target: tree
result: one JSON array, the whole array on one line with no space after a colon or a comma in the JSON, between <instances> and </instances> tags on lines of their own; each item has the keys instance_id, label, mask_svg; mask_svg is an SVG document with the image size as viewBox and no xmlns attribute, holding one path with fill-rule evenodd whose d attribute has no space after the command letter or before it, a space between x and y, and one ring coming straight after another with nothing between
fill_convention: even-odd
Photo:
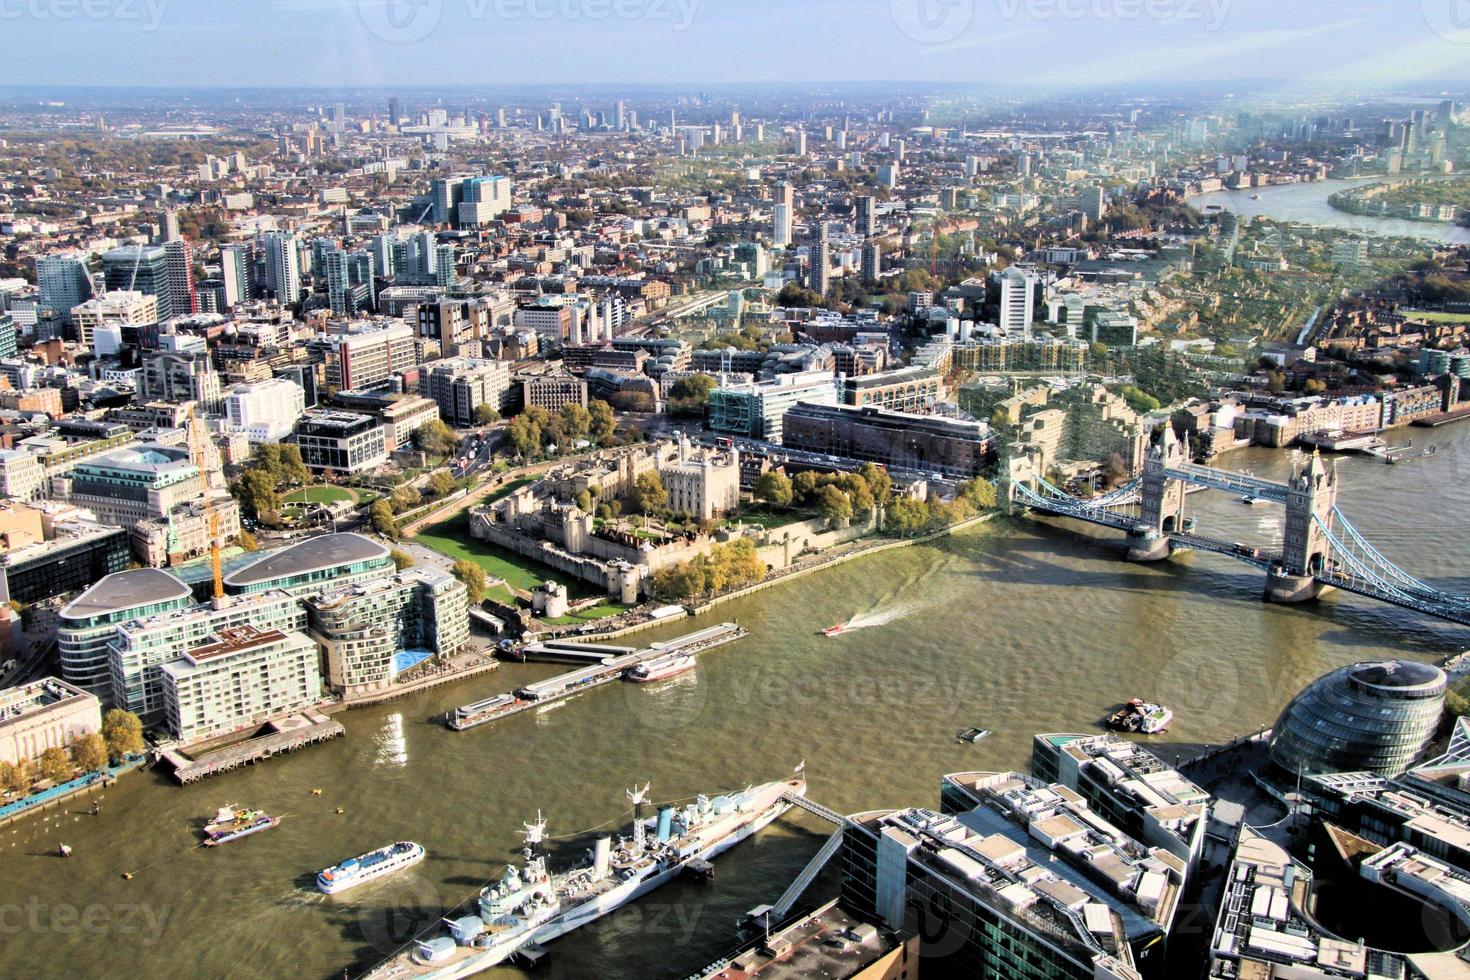
<instances>
[{"instance_id":1,"label":"tree","mask_svg":"<svg viewBox=\"0 0 1470 980\"><path fill-rule=\"evenodd\" d=\"M462 559L454 563L452 570L452 575L465 585L468 593L469 601L473 604L479 604L484 597L487 585L485 572L479 565L466 559Z\"/></svg>"},{"instance_id":2,"label":"tree","mask_svg":"<svg viewBox=\"0 0 1470 980\"><path fill-rule=\"evenodd\" d=\"M593 422L589 410L574 402L568 402L561 407L560 414L561 429L567 439L573 442L586 438L589 434Z\"/></svg>"},{"instance_id":3,"label":"tree","mask_svg":"<svg viewBox=\"0 0 1470 980\"><path fill-rule=\"evenodd\" d=\"M388 500L391 511L395 514L401 513L418 507L422 501L422 494L420 490L410 485L404 485L394 489Z\"/></svg>"},{"instance_id":4,"label":"tree","mask_svg":"<svg viewBox=\"0 0 1470 980\"><path fill-rule=\"evenodd\" d=\"M259 546L257 538L249 530L241 529L236 536L236 542L242 549L248 552L254 552L258 550Z\"/></svg>"},{"instance_id":5,"label":"tree","mask_svg":"<svg viewBox=\"0 0 1470 980\"><path fill-rule=\"evenodd\" d=\"M892 502L887 509L886 528L890 533L900 536L909 536L920 533L927 527L930 519L929 507L923 502L911 497L903 496Z\"/></svg>"},{"instance_id":6,"label":"tree","mask_svg":"<svg viewBox=\"0 0 1470 980\"><path fill-rule=\"evenodd\" d=\"M454 492L458 486L452 475L446 470L441 469L433 473L427 482L427 492L434 499L440 499Z\"/></svg>"},{"instance_id":7,"label":"tree","mask_svg":"<svg viewBox=\"0 0 1470 980\"><path fill-rule=\"evenodd\" d=\"M400 533L388 502L384 499L380 498L372 504L370 511L372 526L377 533L390 538L397 538Z\"/></svg>"},{"instance_id":8,"label":"tree","mask_svg":"<svg viewBox=\"0 0 1470 980\"><path fill-rule=\"evenodd\" d=\"M616 421L612 408L608 402L601 400L593 400L588 407L590 422L589 434L592 440L603 446L607 445L613 440L616 430Z\"/></svg>"},{"instance_id":9,"label":"tree","mask_svg":"<svg viewBox=\"0 0 1470 980\"><path fill-rule=\"evenodd\" d=\"M818 474L814 471L806 470L797 474L792 482L794 499L798 504L810 504L814 502L819 480Z\"/></svg>"},{"instance_id":10,"label":"tree","mask_svg":"<svg viewBox=\"0 0 1470 980\"><path fill-rule=\"evenodd\" d=\"M754 497L776 507L786 507L791 505L794 495L792 481L783 473L773 470L761 475L754 488Z\"/></svg>"},{"instance_id":11,"label":"tree","mask_svg":"<svg viewBox=\"0 0 1470 980\"><path fill-rule=\"evenodd\" d=\"M279 499L275 490L277 481L269 472L260 468L248 467L232 487L232 492L247 515L257 520L264 520L279 510Z\"/></svg>"},{"instance_id":12,"label":"tree","mask_svg":"<svg viewBox=\"0 0 1470 980\"><path fill-rule=\"evenodd\" d=\"M261 471L270 478L272 489L283 481L283 468L280 443L262 442L257 445L247 466L252 469Z\"/></svg>"},{"instance_id":13,"label":"tree","mask_svg":"<svg viewBox=\"0 0 1470 980\"><path fill-rule=\"evenodd\" d=\"M144 747L141 723L138 716L127 710L114 708L107 712L102 721L102 735L111 758L116 762L127 756L141 753Z\"/></svg>"},{"instance_id":14,"label":"tree","mask_svg":"<svg viewBox=\"0 0 1470 980\"><path fill-rule=\"evenodd\" d=\"M279 449L280 466L278 474L280 480L285 483L304 486L312 483L312 475L309 469L305 464L301 454L300 447L294 444L280 444Z\"/></svg>"},{"instance_id":15,"label":"tree","mask_svg":"<svg viewBox=\"0 0 1470 980\"><path fill-rule=\"evenodd\" d=\"M650 470L640 475L635 482L634 499L639 511L644 514L651 514L664 507L668 499L668 494L657 471Z\"/></svg>"},{"instance_id":16,"label":"tree","mask_svg":"<svg viewBox=\"0 0 1470 980\"><path fill-rule=\"evenodd\" d=\"M452 430L442 420L434 419L420 426L413 434L415 446L421 451L430 456L443 457L451 455L457 447L457 440Z\"/></svg>"},{"instance_id":17,"label":"tree","mask_svg":"<svg viewBox=\"0 0 1470 980\"><path fill-rule=\"evenodd\" d=\"M592 494L585 489L580 491L576 494L575 501L577 507L585 513L591 513L593 506L593 501Z\"/></svg>"},{"instance_id":18,"label":"tree","mask_svg":"<svg viewBox=\"0 0 1470 980\"><path fill-rule=\"evenodd\" d=\"M6 761L0 763L0 785L6 792L19 794L28 790L32 781L28 765L24 760L17 764Z\"/></svg>"},{"instance_id":19,"label":"tree","mask_svg":"<svg viewBox=\"0 0 1470 980\"><path fill-rule=\"evenodd\" d=\"M41 779L55 783L64 782L71 778L75 770L65 750L59 747L52 747L45 750L40 757L38 767Z\"/></svg>"},{"instance_id":20,"label":"tree","mask_svg":"<svg viewBox=\"0 0 1470 980\"><path fill-rule=\"evenodd\" d=\"M1133 411L1142 414L1158 410L1161 404L1159 399L1135 386L1126 384L1121 390L1121 395Z\"/></svg>"},{"instance_id":21,"label":"tree","mask_svg":"<svg viewBox=\"0 0 1470 980\"><path fill-rule=\"evenodd\" d=\"M415 561L412 556L398 548L392 548L390 551L390 558L394 562L396 569L400 571L415 566Z\"/></svg>"},{"instance_id":22,"label":"tree","mask_svg":"<svg viewBox=\"0 0 1470 980\"><path fill-rule=\"evenodd\" d=\"M476 426L489 426L499 422L501 418L500 414L494 407L487 403L483 403L475 407L471 417Z\"/></svg>"},{"instance_id":23,"label":"tree","mask_svg":"<svg viewBox=\"0 0 1470 980\"><path fill-rule=\"evenodd\" d=\"M816 499L820 515L827 524L833 528L844 526L851 520L853 512L852 502L846 494L836 486L829 484L818 491Z\"/></svg>"},{"instance_id":24,"label":"tree","mask_svg":"<svg viewBox=\"0 0 1470 980\"><path fill-rule=\"evenodd\" d=\"M104 768L108 761L108 753L106 744L100 733L90 733L76 738L71 742L71 755L76 768L83 772L95 772Z\"/></svg>"},{"instance_id":25,"label":"tree","mask_svg":"<svg viewBox=\"0 0 1470 980\"><path fill-rule=\"evenodd\" d=\"M507 436L518 455L528 458L539 452L542 441L542 427L526 412L514 418L507 429Z\"/></svg>"},{"instance_id":26,"label":"tree","mask_svg":"<svg viewBox=\"0 0 1470 980\"><path fill-rule=\"evenodd\" d=\"M977 510L987 510L996 508L998 495L996 486L990 481L982 477L977 477L959 487L959 496L967 501Z\"/></svg>"},{"instance_id":27,"label":"tree","mask_svg":"<svg viewBox=\"0 0 1470 980\"><path fill-rule=\"evenodd\" d=\"M870 462L864 464L858 472L867 485L875 503L880 506L885 505L891 492L892 486L892 480L886 470L876 464Z\"/></svg>"}]
</instances>

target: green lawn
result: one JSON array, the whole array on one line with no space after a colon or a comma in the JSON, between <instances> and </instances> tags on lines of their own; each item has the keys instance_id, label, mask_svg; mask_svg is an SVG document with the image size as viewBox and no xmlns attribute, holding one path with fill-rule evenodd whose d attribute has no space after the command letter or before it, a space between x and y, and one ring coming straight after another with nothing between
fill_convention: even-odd
<instances>
[{"instance_id":1,"label":"green lawn","mask_svg":"<svg viewBox=\"0 0 1470 980\"><path fill-rule=\"evenodd\" d=\"M818 516L814 509L806 508L774 508L766 504L758 504L743 510L737 519L749 524L757 524L767 529L784 526L813 518Z\"/></svg>"},{"instance_id":2,"label":"green lawn","mask_svg":"<svg viewBox=\"0 0 1470 980\"><path fill-rule=\"evenodd\" d=\"M280 497L283 504L300 503L328 504L340 501L357 501L357 493L349 489L332 486L314 486L297 489Z\"/></svg>"},{"instance_id":3,"label":"green lawn","mask_svg":"<svg viewBox=\"0 0 1470 980\"><path fill-rule=\"evenodd\" d=\"M574 612L566 616L543 620L547 625L557 626L572 625L591 622L619 615L634 607L630 605L612 602L606 602L596 606Z\"/></svg>"},{"instance_id":4,"label":"green lawn","mask_svg":"<svg viewBox=\"0 0 1470 980\"><path fill-rule=\"evenodd\" d=\"M412 539L456 560L467 559L476 563L490 575L503 579L512 589L528 591L550 579L564 584L572 601L600 595L586 583L528 559L501 550L474 538L470 534L468 513L462 511L454 517L429 527Z\"/></svg>"},{"instance_id":5,"label":"green lawn","mask_svg":"<svg viewBox=\"0 0 1470 980\"><path fill-rule=\"evenodd\" d=\"M1432 322L1442 322L1447 323L1470 322L1470 313L1403 311L1406 317L1413 320L1422 320Z\"/></svg>"}]
</instances>

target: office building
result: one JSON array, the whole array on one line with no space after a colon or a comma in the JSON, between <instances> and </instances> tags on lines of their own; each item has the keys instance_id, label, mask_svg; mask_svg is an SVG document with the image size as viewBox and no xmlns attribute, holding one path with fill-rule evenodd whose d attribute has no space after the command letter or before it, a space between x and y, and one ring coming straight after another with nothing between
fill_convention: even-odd
<instances>
[{"instance_id":1,"label":"office building","mask_svg":"<svg viewBox=\"0 0 1470 980\"><path fill-rule=\"evenodd\" d=\"M21 603L32 604L85 588L109 574L126 569L132 561L127 530L73 518L53 527L45 541L7 551L0 559L9 599Z\"/></svg>"},{"instance_id":2,"label":"office building","mask_svg":"<svg viewBox=\"0 0 1470 980\"><path fill-rule=\"evenodd\" d=\"M95 348L100 330L116 330L119 336L136 344L140 327L158 323L160 319L158 297L140 292L119 290L88 301L69 310L71 320L77 327L79 341L84 347Z\"/></svg>"},{"instance_id":3,"label":"office building","mask_svg":"<svg viewBox=\"0 0 1470 980\"><path fill-rule=\"evenodd\" d=\"M171 573L152 568L139 568L107 574L61 610L57 638L61 676L69 683L112 704L112 686L109 648L120 624L193 607L195 600L191 589Z\"/></svg>"},{"instance_id":4,"label":"office building","mask_svg":"<svg viewBox=\"0 0 1470 980\"><path fill-rule=\"evenodd\" d=\"M58 478L66 490L65 497L74 505L91 511L105 524L122 526L151 517L165 516L177 507L201 496L200 473L185 447L145 444L132 448L123 449L77 464L68 477Z\"/></svg>"},{"instance_id":5,"label":"office building","mask_svg":"<svg viewBox=\"0 0 1470 980\"><path fill-rule=\"evenodd\" d=\"M92 279L84 258L74 254L49 255L36 258L36 273L39 295L38 306L40 310L49 312L68 324L74 323L73 309L92 299L94 290Z\"/></svg>"},{"instance_id":6,"label":"office building","mask_svg":"<svg viewBox=\"0 0 1470 980\"><path fill-rule=\"evenodd\" d=\"M395 376L417 365L418 357L414 329L401 321L373 322L354 325L345 331L317 336L310 344L324 364L326 384L338 390L361 390L388 385Z\"/></svg>"},{"instance_id":7,"label":"office building","mask_svg":"<svg viewBox=\"0 0 1470 980\"><path fill-rule=\"evenodd\" d=\"M447 572L434 567L417 567L359 584L330 590L306 600L311 634L324 652L327 684L333 693L346 699L389 687L401 671L424 660L430 653L451 656L469 641L468 597L465 586Z\"/></svg>"},{"instance_id":8,"label":"office building","mask_svg":"<svg viewBox=\"0 0 1470 980\"><path fill-rule=\"evenodd\" d=\"M783 417L782 444L790 449L859 460L926 473L937 472L949 477L968 479L981 474L992 462L993 452L988 426L979 422L891 411L870 406L802 404L789 408Z\"/></svg>"},{"instance_id":9,"label":"office building","mask_svg":"<svg viewBox=\"0 0 1470 980\"><path fill-rule=\"evenodd\" d=\"M31 502L42 496L46 485L46 473L37 454L22 450L0 450L0 495L12 501Z\"/></svg>"},{"instance_id":10,"label":"office building","mask_svg":"<svg viewBox=\"0 0 1470 980\"><path fill-rule=\"evenodd\" d=\"M711 430L725 434L761 439L776 443L781 443L785 413L801 401L832 406L838 403L838 391L833 375L827 370L812 370L780 375L769 381L748 383L712 389L708 402L708 424Z\"/></svg>"},{"instance_id":11,"label":"office building","mask_svg":"<svg viewBox=\"0 0 1470 980\"><path fill-rule=\"evenodd\" d=\"M1000 331L1007 339L1030 340L1034 311L1036 277L1028 271L1013 266L1006 269L1000 276L1000 303L998 316Z\"/></svg>"},{"instance_id":12,"label":"office building","mask_svg":"<svg viewBox=\"0 0 1470 980\"><path fill-rule=\"evenodd\" d=\"M101 731L101 709L98 697L56 678L48 677L36 681L0 690L0 762L15 764L35 761L49 748L69 749L74 739Z\"/></svg>"},{"instance_id":13,"label":"office building","mask_svg":"<svg viewBox=\"0 0 1470 980\"><path fill-rule=\"evenodd\" d=\"M173 291L170 287L168 254L163 246L126 246L107 251L102 255L103 273L107 292L136 292L155 297L157 301L156 321L162 322L185 312L176 310L173 305Z\"/></svg>"},{"instance_id":14,"label":"office building","mask_svg":"<svg viewBox=\"0 0 1470 980\"><path fill-rule=\"evenodd\" d=\"M432 222L437 225L449 224L456 220L460 203L464 200L463 185L465 178L461 177L435 179L431 184Z\"/></svg>"},{"instance_id":15,"label":"office building","mask_svg":"<svg viewBox=\"0 0 1470 980\"><path fill-rule=\"evenodd\" d=\"M870 406L901 412L922 413L940 400L943 392L942 380L934 367L912 366L889 371L843 378L839 381L843 404L858 406Z\"/></svg>"},{"instance_id":16,"label":"office building","mask_svg":"<svg viewBox=\"0 0 1470 980\"><path fill-rule=\"evenodd\" d=\"M458 224L462 228L478 228L490 223L512 208L512 180L507 176L487 176L466 179L460 186L460 202L457 207Z\"/></svg>"},{"instance_id":17,"label":"office building","mask_svg":"<svg viewBox=\"0 0 1470 980\"><path fill-rule=\"evenodd\" d=\"M287 441L299 446L304 463L314 471L339 475L354 474L374 469L387 461L386 434L382 424L371 416L329 411L311 411L302 415Z\"/></svg>"},{"instance_id":18,"label":"office building","mask_svg":"<svg viewBox=\"0 0 1470 980\"><path fill-rule=\"evenodd\" d=\"M1202 851L1210 801L1208 793L1138 744L1114 735L1040 734L1033 739L1032 771L1038 779L1061 784L1077 793L1098 813L1140 840L1173 853L1191 869L1197 866Z\"/></svg>"},{"instance_id":19,"label":"office building","mask_svg":"<svg viewBox=\"0 0 1470 980\"><path fill-rule=\"evenodd\" d=\"M1269 755L1286 780L1303 775L1344 772L1365 772L1390 778L1404 772L1432 743L1442 715L1448 683L1445 673L1435 666L1412 661L1358 663L1332 672L1309 684L1290 701L1272 730Z\"/></svg>"},{"instance_id":20,"label":"office building","mask_svg":"<svg viewBox=\"0 0 1470 980\"><path fill-rule=\"evenodd\" d=\"M282 441L290 434L296 421L306 410L305 395L299 384L284 378L272 378L261 381L244 383L232 387L223 399L227 431L244 435L251 444Z\"/></svg>"},{"instance_id":21,"label":"office building","mask_svg":"<svg viewBox=\"0 0 1470 980\"><path fill-rule=\"evenodd\" d=\"M213 412L218 410L221 400L221 382L208 352L199 345L193 349L175 350L161 350L148 353L142 360L142 368L138 377L138 392L141 400L177 404L194 401L202 411Z\"/></svg>"},{"instance_id":22,"label":"office building","mask_svg":"<svg viewBox=\"0 0 1470 980\"><path fill-rule=\"evenodd\" d=\"M260 628L247 624L221 630L185 652L179 659L161 665L160 670L165 726L184 745L252 728L271 717L315 704L322 696L316 644L300 633Z\"/></svg>"},{"instance_id":23,"label":"office building","mask_svg":"<svg viewBox=\"0 0 1470 980\"><path fill-rule=\"evenodd\" d=\"M421 393L438 404L440 418L452 426L468 427L475 424L475 410L481 405L487 405L504 415L511 406L512 385L510 363L505 361L468 358L454 358L425 364L421 377Z\"/></svg>"},{"instance_id":24,"label":"office building","mask_svg":"<svg viewBox=\"0 0 1470 980\"><path fill-rule=\"evenodd\" d=\"M861 918L919 934L924 976L933 970L945 976L1040 978L1051 980L1163 980L1167 936L1179 906L1184 876L1176 857L1142 844L1091 811L1069 791L1017 773L973 773L964 779L986 802L968 812L941 814L923 809L866 812L848 817L841 832L842 905Z\"/></svg>"},{"instance_id":25,"label":"office building","mask_svg":"<svg viewBox=\"0 0 1470 980\"><path fill-rule=\"evenodd\" d=\"M223 579L226 591L234 595L246 595L279 590L298 596L304 596L370 579L394 570L395 566L388 548L368 538L353 533L337 533L316 537L262 556L244 567L228 572Z\"/></svg>"},{"instance_id":26,"label":"office building","mask_svg":"<svg viewBox=\"0 0 1470 980\"><path fill-rule=\"evenodd\" d=\"M527 407L536 406L552 413L559 412L565 404L576 404L585 408L588 402L588 389L585 381L570 374L549 374L526 377L521 380L522 404Z\"/></svg>"}]
</instances>

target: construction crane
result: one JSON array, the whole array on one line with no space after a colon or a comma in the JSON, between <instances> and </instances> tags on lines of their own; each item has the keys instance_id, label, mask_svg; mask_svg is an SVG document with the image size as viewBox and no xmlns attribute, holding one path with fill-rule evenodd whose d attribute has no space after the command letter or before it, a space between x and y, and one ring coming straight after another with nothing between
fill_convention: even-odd
<instances>
[{"instance_id":1,"label":"construction crane","mask_svg":"<svg viewBox=\"0 0 1470 980\"><path fill-rule=\"evenodd\" d=\"M212 503L212 491L208 477L208 437L204 421L199 416L195 407L191 405L189 413L188 432L188 447L191 459L198 469L205 515L208 523L209 545L213 579L213 595L217 604L225 599L222 575L222 567L219 543L219 520Z\"/></svg>"}]
</instances>

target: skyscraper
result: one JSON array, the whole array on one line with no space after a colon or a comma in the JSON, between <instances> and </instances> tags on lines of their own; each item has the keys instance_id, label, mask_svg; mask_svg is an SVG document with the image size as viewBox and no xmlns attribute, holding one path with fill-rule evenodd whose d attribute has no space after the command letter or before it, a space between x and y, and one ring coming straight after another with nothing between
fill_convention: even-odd
<instances>
[{"instance_id":1,"label":"skyscraper","mask_svg":"<svg viewBox=\"0 0 1470 980\"><path fill-rule=\"evenodd\" d=\"M266 272L266 287L282 305L294 305L300 298L300 263L295 235L284 232L271 232L264 235L262 241Z\"/></svg>"},{"instance_id":2,"label":"skyscraper","mask_svg":"<svg viewBox=\"0 0 1470 980\"><path fill-rule=\"evenodd\" d=\"M864 243L861 253L861 265L860 272L861 280L865 283L874 283L878 281L881 271L881 251L877 243L870 239Z\"/></svg>"},{"instance_id":3,"label":"skyscraper","mask_svg":"<svg viewBox=\"0 0 1470 980\"><path fill-rule=\"evenodd\" d=\"M249 247L245 245L227 245L221 247L221 274L224 288L225 306L231 309L252 298L254 294L254 278L253 263Z\"/></svg>"},{"instance_id":4,"label":"skyscraper","mask_svg":"<svg viewBox=\"0 0 1470 980\"><path fill-rule=\"evenodd\" d=\"M397 126L402 117L400 98L394 97L389 99L388 106L388 124Z\"/></svg>"},{"instance_id":5,"label":"skyscraper","mask_svg":"<svg viewBox=\"0 0 1470 980\"><path fill-rule=\"evenodd\" d=\"M175 241L181 237L179 227L177 212L170 208L162 212L159 225L159 242L164 243Z\"/></svg>"},{"instance_id":6,"label":"skyscraper","mask_svg":"<svg viewBox=\"0 0 1470 980\"><path fill-rule=\"evenodd\" d=\"M827 227L825 222L818 222L816 239L809 255L809 288L820 296L825 296L829 288L830 247Z\"/></svg>"},{"instance_id":7,"label":"skyscraper","mask_svg":"<svg viewBox=\"0 0 1470 980\"><path fill-rule=\"evenodd\" d=\"M777 203L773 209L773 243L778 246L789 246L792 241L792 223L791 206Z\"/></svg>"},{"instance_id":8,"label":"skyscraper","mask_svg":"<svg viewBox=\"0 0 1470 980\"><path fill-rule=\"evenodd\" d=\"M1006 269L1000 278L1001 291L999 310L999 326L1007 337L1030 339L1034 308L1034 291L1035 279L1034 274L1013 266Z\"/></svg>"},{"instance_id":9,"label":"skyscraper","mask_svg":"<svg viewBox=\"0 0 1470 980\"><path fill-rule=\"evenodd\" d=\"M489 223L511 208L513 188L511 178L503 176L469 177L460 187L460 200L456 216L458 225L463 228L478 227Z\"/></svg>"},{"instance_id":10,"label":"skyscraper","mask_svg":"<svg viewBox=\"0 0 1470 980\"><path fill-rule=\"evenodd\" d=\"M75 323L70 310L92 298L93 292L92 280L83 258L75 254L61 254L36 258L36 273L39 290L40 309L53 311L60 319L69 324Z\"/></svg>"},{"instance_id":11,"label":"skyscraper","mask_svg":"<svg viewBox=\"0 0 1470 980\"><path fill-rule=\"evenodd\" d=\"M159 323L178 315L173 307L168 275L169 261L165 248L158 246L125 246L108 251L102 256L105 285L109 291L135 291L157 297Z\"/></svg>"},{"instance_id":12,"label":"skyscraper","mask_svg":"<svg viewBox=\"0 0 1470 980\"><path fill-rule=\"evenodd\" d=\"M444 224L454 222L457 218L458 206L464 200L463 185L465 178L461 177L435 179L431 184L432 204L432 220L434 224Z\"/></svg>"},{"instance_id":13,"label":"skyscraper","mask_svg":"<svg viewBox=\"0 0 1470 980\"><path fill-rule=\"evenodd\" d=\"M329 305L333 314L342 317L348 317L355 311L350 284L350 274L348 254L339 248L331 248L321 256L327 287Z\"/></svg>"},{"instance_id":14,"label":"skyscraper","mask_svg":"<svg viewBox=\"0 0 1470 980\"><path fill-rule=\"evenodd\" d=\"M456 253L453 244L440 244L435 249L435 284L441 287L448 288L454 287L457 281L456 262Z\"/></svg>"},{"instance_id":15,"label":"skyscraper","mask_svg":"<svg viewBox=\"0 0 1470 980\"><path fill-rule=\"evenodd\" d=\"M192 248L188 240L181 237L167 241L163 246L167 261L166 277L170 306L174 317L199 313L197 294L194 281Z\"/></svg>"},{"instance_id":16,"label":"skyscraper","mask_svg":"<svg viewBox=\"0 0 1470 980\"><path fill-rule=\"evenodd\" d=\"M871 237L875 232L874 198L870 196L864 195L855 197L855 225L857 234L866 237Z\"/></svg>"}]
</instances>

